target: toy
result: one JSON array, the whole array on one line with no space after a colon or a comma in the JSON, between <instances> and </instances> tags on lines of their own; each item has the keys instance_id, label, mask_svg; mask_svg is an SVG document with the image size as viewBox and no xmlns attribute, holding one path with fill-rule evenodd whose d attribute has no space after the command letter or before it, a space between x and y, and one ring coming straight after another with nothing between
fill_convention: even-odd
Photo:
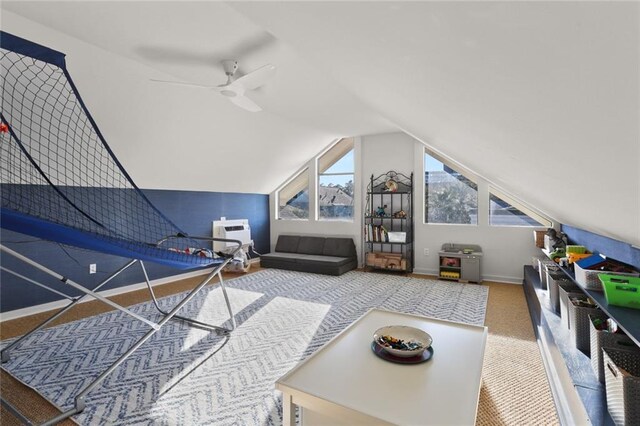
<instances>
[{"instance_id":1,"label":"toy","mask_svg":"<svg viewBox=\"0 0 640 426\"><path fill-rule=\"evenodd\" d=\"M3 123L0 123L0 131L1 133L5 133L8 132L9 129L7 124Z\"/></svg>"},{"instance_id":2,"label":"toy","mask_svg":"<svg viewBox=\"0 0 640 426\"><path fill-rule=\"evenodd\" d=\"M380 217L386 217L387 215L385 210L387 207L387 205L383 205L378 207L375 212L375 216Z\"/></svg>"},{"instance_id":3,"label":"toy","mask_svg":"<svg viewBox=\"0 0 640 426\"><path fill-rule=\"evenodd\" d=\"M404 210L400 210L394 213L393 212L393 217L396 218L406 218L407 214Z\"/></svg>"},{"instance_id":4,"label":"toy","mask_svg":"<svg viewBox=\"0 0 640 426\"><path fill-rule=\"evenodd\" d=\"M392 179L388 179L385 184L385 191L392 192L396 192L398 189L398 185L396 181Z\"/></svg>"}]
</instances>

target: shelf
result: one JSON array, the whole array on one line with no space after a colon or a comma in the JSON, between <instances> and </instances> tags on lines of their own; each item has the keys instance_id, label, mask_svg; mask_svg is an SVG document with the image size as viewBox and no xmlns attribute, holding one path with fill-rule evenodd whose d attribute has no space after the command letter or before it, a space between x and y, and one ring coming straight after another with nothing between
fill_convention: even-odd
<instances>
[{"instance_id":1,"label":"shelf","mask_svg":"<svg viewBox=\"0 0 640 426\"><path fill-rule=\"evenodd\" d=\"M366 265L367 268L384 271L395 272L407 273L408 271L404 269L380 267L372 265Z\"/></svg>"},{"instance_id":2,"label":"shelf","mask_svg":"<svg viewBox=\"0 0 640 426\"><path fill-rule=\"evenodd\" d=\"M365 219L382 219L401 220L407 220L407 218L406 217L402 218L397 218L389 216L379 217L381 216L365 216Z\"/></svg>"},{"instance_id":3,"label":"shelf","mask_svg":"<svg viewBox=\"0 0 640 426\"><path fill-rule=\"evenodd\" d=\"M459 267L451 266L447 266L441 265L440 268L441 270L446 269L460 270L463 268Z\"/></svg>"},{"instance_id":4,"label":"shelf","mask_svg":"<svg viewBox=\"0 0 640 426\"><path fill-rule=\"evenodd\" d=\"M615 321L622 330L640 347L640 310L609 305L603 292L586 289L576 282L574 272L567 267L557 266L572 280L576 283L585 294L595 301L598 306L611 318ZM548 252L542 248L542 252L548 257Z\"/></svg>"},{"instance_id":5,"label":"shelf","mask_svg":"<svg viewBox=\"0 0 640 426\"><path fill-rule=\"evenodd\" d=\"M548 291L541 288L538 272L534 270L532 266L526 265L524 269L524 278L523 282L525 296L549 381L550 386L555 400L564 402L557 405L560 424L586 424L608 426L614 424L607 410L604 385L600 383L593 372L590 362L590 358L578 350L572 343L570 332L561 321L560 316L552 309Z\"/></svg>"},{"instance_id":6,"label":"shelf","mask_svg":"<svg viewBox=\"0 0 640 426\"><path fill-rule=\"evenodd\" d=\"M405 243L397 242L389 242L371 241L365 241L366 244L385 244L398 245L402 245L413 244L410 242L403 242Z\"/></svg>"},{"instance_id":7,"label":"shelf","mask_svg":"<svg viewBox=\"0 0 640 426\"><path fill-rule=\"evenodd\" d=\"M364 267L384 271L408 273L413 271L415 260L413 230L413 173L407 175L391 170L378 176L372 175L366 189L366 207L363 213L364 227L362 250ZM401 255L404 263L403 268L391 269L366 264L366 257L372 253L382 258L386 254ZM404 212L405 217L393 217L399 212ZM396 189L396 191L390 191L386 189ZM371 240L371 238L378 238L378 240ZM392 241L388 241L390 235ZM382 217L377 214L384 214Z\"/></svg>"},{"instance_id":8,"label":"shelf","mask_svg":"<svg viewBox=\"0 0 640 426\"><path fill-rule=\"evenodd\" d=\"M403 194L411 194L411 191L398 191L392 192L388 191L386 192L367 192L368 195L384 195Z\"/></svg>"}]
</instances>

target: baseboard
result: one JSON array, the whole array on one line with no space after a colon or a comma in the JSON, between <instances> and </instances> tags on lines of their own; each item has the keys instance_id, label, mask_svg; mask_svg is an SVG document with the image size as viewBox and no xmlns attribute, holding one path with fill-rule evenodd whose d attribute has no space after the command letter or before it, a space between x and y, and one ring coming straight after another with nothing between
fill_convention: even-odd
<instances>
[{"instance_id":1,"label":"baseboard","mask_svg":"<svg viewBox=\"0 0 640 426\"><path fill-rule=\"evenodd\" d=\"M67 306L70 302L66 299L56 301L47 303L0 313L0 322L11 320L60 308ZM194 277L210 273L214 268L208 268L190 272L151 280L150 282L153 287L169 283L175 281ZM109 297L142 289L146 288L146 282L141 282L121 287L97 292L102 296ZM95 299L91 297L87 297L78 303L84 303Z\"/></svg>"},{"instance_id":2,"label":"baseboard","mask_svg":"<svg viewBox=\"0 0 640 426\"><path fill-rule=\"evenodd\" d=\"M518 285L522 285L523 277L512 277L492 275L484 275L482 277L483 281L488 281L500 283L513 284ZM427 269L416 268L412 273L423 275L439 276L439 271L435 269Z\"/></svg>"}]
</instances>

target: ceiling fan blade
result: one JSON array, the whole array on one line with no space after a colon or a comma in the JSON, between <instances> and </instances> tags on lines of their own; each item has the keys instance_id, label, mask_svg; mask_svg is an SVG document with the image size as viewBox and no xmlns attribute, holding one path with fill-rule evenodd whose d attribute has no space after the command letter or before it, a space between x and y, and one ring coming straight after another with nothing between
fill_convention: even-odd
<instances>
[{"instance_id":1,"label":"ceiling fan blade","mask_svg":"<svg viewBox=\"0 0 640 426\"><path fill-rule=\"evenodd\" d=\"M274 76L276 68L273 64L267 64L250 73L243 76L233 82L241 85L247 90L253 90L261 86Z\"/></svg>"},{"instance_id":2,"label":"ceiling fan blade","mask_svg":"<svg viewBox=\"0 0 640 426\"><path fill-rule=\"evenodd\" d=\"M253 112L257 112L262 111L262 108L255 103L247 97L243 96L237 96L233 97L229 97L228 99L237 106L248 111Z\"/></svg>"},{"instance_id":3,"label":"ceiling fan blade","mask_svg":"<svg viewBox=\"0 0 640 426\"><path fill-rule=\"evenodd\" d=\"M217 87L215 86L209 86L192 83L176 81L168 81L164 80L150 79L150 81L158 83L164 83L176 85L190 86L193 87L210 89L214 89Z\"/></svg>"}]
</instances>

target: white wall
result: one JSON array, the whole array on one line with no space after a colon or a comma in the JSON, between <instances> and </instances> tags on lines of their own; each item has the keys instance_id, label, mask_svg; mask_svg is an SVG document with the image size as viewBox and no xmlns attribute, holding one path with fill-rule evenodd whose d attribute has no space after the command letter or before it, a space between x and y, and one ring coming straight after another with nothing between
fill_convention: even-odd
<instances>
[{"instance_id":1,"label":"white wall","mask_svg":"<svg viewBox=\"0 0 640 426\"><path fill-rule=\"evenodd\" d=\"M275 220L275 192L271 194L271 229L272 251L280 234L320 235L331 236L352 236L356 244L360 261L362 265L362 222L361 215L364 210L366 187L371 175L377 176L391 170L407 174L414 173L415 272L437 276L438 266L438 252L443 243L458 243L477 244L481 246L484 254L481 264L483 279L495 281L521 283L523 276L523 265L530 263L532 257L541 254L534 244L532 228L518 227L494 227L488 225L488 183L480 178L475 177L478 183L478 204L479 214L477 226L458 225L424 224L424 171L423 166L424 144L404 133L390 133L374 135L363 136L356 143L356 199L355 218L354 222L328 222L311 219L307 221ZM310 188L310 200L315 212L315 179L311 179ZM315 161L310 161L308 165L311 171L311 176L316 176ZM429 256L424 256L424 248L429 249Z\"/></svg>"}]
</instances>

